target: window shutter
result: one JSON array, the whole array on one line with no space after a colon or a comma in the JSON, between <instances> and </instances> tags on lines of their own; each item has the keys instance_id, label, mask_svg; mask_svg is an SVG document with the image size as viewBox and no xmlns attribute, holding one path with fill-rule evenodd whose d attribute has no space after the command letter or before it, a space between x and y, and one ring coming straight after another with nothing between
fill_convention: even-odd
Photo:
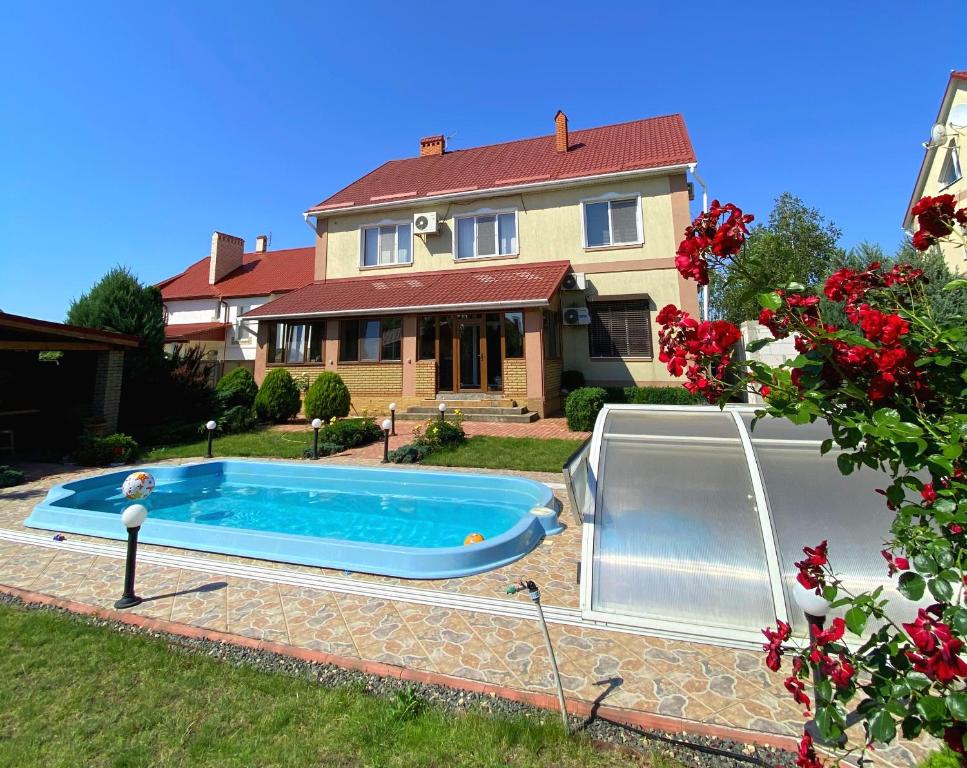
<instances>
[{"instance_id":1,"label":"window shutter","mask_svg":"<svg viewBox=\"0 0 967 768\"><path fill-rule=\"evenodd\" d=\"M649 311L647 298L637 300L605 301L589 302L588 306L591 317L591 323L589 327L589 345L591 357L652 357L652 342Z\"/></svg>"}]
</instances>

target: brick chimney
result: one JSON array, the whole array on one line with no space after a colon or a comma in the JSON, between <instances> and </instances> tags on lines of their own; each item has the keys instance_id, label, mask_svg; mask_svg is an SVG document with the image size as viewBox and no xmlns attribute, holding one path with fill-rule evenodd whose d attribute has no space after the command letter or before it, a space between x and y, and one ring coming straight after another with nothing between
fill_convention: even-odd
<instances>
[{"instance_id":1,"label":"brick chimney","mask_svg":"<svg viewBox=\"0 0 967 768\"><path fill-rule=\"evenodd\" d=\"M244 239L215 231L212 236L210 258L209 283L213 285L236 269L242 266L242 256L244 249Z\"/></svg>"},{"instance_id":2,"label":"brick chimney","mask_svg":"<svg viewBox=\"0 0 967 768\"><path fill-rule=\"evenodd\" d=\"M268 238L267 235L261 234L256 237L256 242L255 253L264 253L267 249Z\"/></svg>"},{"instance_id":3,"label":"brick chimney","mask_svg":"<svg viewBox=\"0 0 967 768\"><path fill-rule=\"evenodd\" d=\"M420 156L430 156L443 155L445 152L445 137L441 135L420 138Z\"/></svg>"},{"instance_id":4,"label":"brick chimney","mask_svg":"<svg viewBox=\"0 0 967 768\"><path fill-rule=\"evenodd\" d=\"M567 152L569 148L568 125L567 115L559 109L555 116L556 137L555 146L557 152Z\"/></svg>"}]
</instances>

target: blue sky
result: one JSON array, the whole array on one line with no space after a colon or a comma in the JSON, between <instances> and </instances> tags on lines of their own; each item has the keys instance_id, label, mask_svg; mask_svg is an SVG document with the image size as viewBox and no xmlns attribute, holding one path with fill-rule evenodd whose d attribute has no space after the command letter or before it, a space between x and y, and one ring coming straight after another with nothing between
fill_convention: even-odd
<instances>
[{"instance_id":1,"label":"blue sky","mask_svg":"<svg viewBox=\"0 0 967 768\"><path fill-rule=\"evenodd\" d=\"M927 19L907 2L791 4L761 3L390 3L4 3L0 9L0 225L0 310L62 321L69 303L115 264L127 265L144 281L157 282L207 254L213 229L243 236L252 247L256 233L272 232L274 249L312 243L300 212L384 161L416 154L419 136L443 132L454 149L552 132L554 111L564 108L574 129L682 111L711 191L765 218L775 197L787 189L823 211L842 228L847 246L868 239L892 250L899 242L901 220L950 69L967 67L961 36L967 12L961 1L934 0Z\"/></svg>"}]
</instances>

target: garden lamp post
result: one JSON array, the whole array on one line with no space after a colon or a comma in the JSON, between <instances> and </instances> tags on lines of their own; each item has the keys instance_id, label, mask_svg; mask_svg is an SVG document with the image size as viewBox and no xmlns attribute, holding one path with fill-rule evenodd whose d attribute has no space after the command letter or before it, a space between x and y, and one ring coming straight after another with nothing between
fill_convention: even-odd
<instances>
[{"instance_id":1,"label":"garden lamp post","mask_svg":"<svg viewBox=\"0 0 967 768\"><path fill-rule=\"evenodd\" d=\"M134 504L127 507L121 514L121 521L127 529L128 536L123 593L120 599L113 604L116 609L123 609L135 606L141 603L142 599L135 594L134 589L137 543L138 533L147 515L147 508L140 504Z\"/></svg>"},{"instance_id":2,"label":"garden lamp post","mask_svg":"<svg viewBox=\"0 0 967 768\"><path fill-rule=\"evenodd\" d=\"M205 425L208 433L207 444L207 458L213 458L213 453L212 449L214 432L218 424L213 420L209 420Z\"/></svg>"},{"instance_id":3,"label":"garden lamp post","mask_svg":"<svg viewBox=\"0 0 967 768\"><path fill-rule=\"evenodd\" d=\"M518 582L508 587L506 592L511 595L521 592L526 591L536 608L546 647L551 664L556 685L565 736L569 734L569 726L564 693L560 675L543 611L540 601L540 591L535 581L520 579Z\"/></svg>"},{"instance_id":4,"label":"garden lamp post","mask_svg":"<svg viewBox=\"0 0 967 768\"><path fill-rule=\"evenodd\" d=\"M385 419L382 423L382 428L384 437L383 456L382 463L389 463L389 440L392 423L390 419Z\"/></svg>"},{"instance_id":5,"label":"garden lamp post","mask_svg":"<svg viewBox=\"0 0 967 768\"><path fill-rule=\"evenodd\" d=\"M438 407L440 414L440 420L441 422L445 420L445 415L447 408L446 403L440 403Z\"/></svg>"},{"instance_id":6,"label":"garden lamp post","mask_svg":"<svg viewBox=\"0 0 967 768\"><path fill-rule=\"evenodd\" d=\"M314 418L311 423L312 428L314 431L314 437L312 459L317 461L318 457L319 434L322 424L322 420L319 418Z\"/></svg>"},{"instance_id":7,"label":"garden lamp post","mask_svg":"<svg viewBox=\"0 0 967 768\"><path fill-rule=\"evenodd\" d=\"M391 435L396 436L395 426L397 405L395 402L391 402L389 406L391 425Z\"/></svg>"}]
</instances>

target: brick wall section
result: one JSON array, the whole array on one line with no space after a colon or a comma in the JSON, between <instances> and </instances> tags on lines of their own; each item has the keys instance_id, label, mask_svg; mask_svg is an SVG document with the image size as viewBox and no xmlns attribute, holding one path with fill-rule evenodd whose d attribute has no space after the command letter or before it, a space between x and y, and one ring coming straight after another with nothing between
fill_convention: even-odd
<instances>
[{"instance_id":1,"label":"brick wall section","mask_svg":"<svg viewBox=\"0 0 967 768\"><path fill-rule=\"evenodd\" d=\"M507 397L523 399L527 399L527 373L526 362L524 358L506 358L503 364L503 385L504 393Z\"/></svg>"},{"instance_id":2,"label":"brick wall section","mask_svg":"<svg viewBox=\"0 0 967 768\"><path fill-rule=\"evenodd\" d=\"M545 401L544 405L545 415L558 413L562 409L561 395L560 391L561 387L562 361L553 359L546 359L544 366L544 393Z\"/></svg>"},{"instance_id":3,"label":"brick wall section","mask_svg":"<svg viewBox=\"0 0 967 768\"><path fill-rule=\"evenodd\" d=\"M746 321L741 324L742 339L739 344L741 348L736 357L741 360L753 359L773 366L777 366L786 360L795 358L798 354L792 337L777 340L753 353L747 353L744 347L760 339L772 336L768 329L754 321ZM749 391L746 396L749 403L762 404L763 400L760 396Z\"/></svg>"},{"instance_id":4,"label":"brick wall section","mask_svg":"<svg viewBox=\"0 0 967 768\"><path fill-rule=\"evenodd\" d=\"M96 367L94 392L92 405L94 414L103 418L106 423L107 435L117 432L118 414L122 385L124 352L117 350L98 352Z\"/></svg>"},{"instance_id":5,"label":"brick wall section","mask_svg":"<svg viewBox=\"0 0 967 768\"><path fill-rule=\"evenodd\" d=\"M416 379L416 390L415 394L419 397L431 398L435 396L437 390L436 379L436 360L421 360L416 362L416 369L415 373Z\"/></svg>"},{"instance_id":6,"label":"brick wall section","mask_svg":"<svg viewBox=\"0 0 967 768\"><path fill-rule=\"evenodd\" d=\"M383 363L379 364L339 365L335 371L341 376L354 398L358 395L399 395L402 391L402 365L398 363Z\"/></svg>"}]
</instances>

